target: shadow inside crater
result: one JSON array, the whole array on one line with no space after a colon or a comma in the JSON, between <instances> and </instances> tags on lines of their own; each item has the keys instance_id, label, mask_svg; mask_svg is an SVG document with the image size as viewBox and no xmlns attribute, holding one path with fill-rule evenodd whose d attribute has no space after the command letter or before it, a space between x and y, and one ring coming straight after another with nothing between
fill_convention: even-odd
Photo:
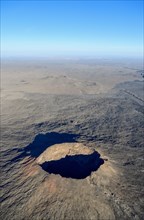
<instances>
[{"instance_id":1,"label":"shadow inside crater","mask_svg":"<svg viewBox=\"0 0 144 220\"><path fill-rule=\"evenodd\" d=\"M55 174L59 174L63 177L70 178L79 179L83 179L90 175L92 171L96 171L103 163L104 165L104 160L101 158L99 153L95 151L95 152L89 155L85 155L81 154L77 155L70 155L58 160L56 160L45 162L39 166L43 167L42 168L42 169L51 174L51 173Z\"/></svg>"}]
</instances>

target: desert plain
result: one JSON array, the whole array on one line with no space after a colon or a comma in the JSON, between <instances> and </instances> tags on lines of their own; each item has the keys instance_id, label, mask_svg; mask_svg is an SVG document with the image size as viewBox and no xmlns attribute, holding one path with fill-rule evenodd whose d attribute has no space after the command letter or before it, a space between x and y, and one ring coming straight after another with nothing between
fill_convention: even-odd
<instances>
[{"instance_id":1,"label":"desert plain","mask_svg":"<svg viewBox=\"0 0 144 220\"><path fill-rule=\"evenodd\" d=\"M143 63L138 60L132 59L32 59L25 60L17 59L9 59L1 61L1 154L0 158L1 172L0 182L1 186L1 219L6 220L91 220L133 220L144 220L144 96L144 76Z\"/></svg>"}]
</instances>

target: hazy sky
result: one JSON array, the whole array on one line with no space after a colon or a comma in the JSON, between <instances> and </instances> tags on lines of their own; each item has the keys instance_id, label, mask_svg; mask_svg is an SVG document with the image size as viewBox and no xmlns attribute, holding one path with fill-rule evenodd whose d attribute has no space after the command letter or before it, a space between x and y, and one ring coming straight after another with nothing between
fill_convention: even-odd
<instances>
[{"instance_id":1,"label":"hazy sky","mask_svg":"<svg viewBox=\"0 0 144 220\"><path fill-rule=\"evenodd\" d=\"M1 4L1 36L2 56L61 56L77 55L96 56L142 56L143 50L143 1L138 0L118 1L81 1L24 1L10 1L3 0Z\"/></svg>"}]
</instances>

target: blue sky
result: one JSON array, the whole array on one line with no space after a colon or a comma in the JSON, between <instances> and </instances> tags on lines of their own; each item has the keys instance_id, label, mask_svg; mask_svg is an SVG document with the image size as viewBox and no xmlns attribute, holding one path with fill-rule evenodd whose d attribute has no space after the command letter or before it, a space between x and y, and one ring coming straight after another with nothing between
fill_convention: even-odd
<instances>
[{"instance_id":1,"label":"blue sky","mask_svg":"<svg viewBox=\"0 0 144 220\"><path fill-rule=\"evenodd\" d=\"M1 38L2 56L36 56L40 57L47 56L121 56L130 56L139 57L143 55L143 1L137 0L129 1L95 1L33 1L10 1L3 0L1 3Z\"/></svg>"}]
</instances>

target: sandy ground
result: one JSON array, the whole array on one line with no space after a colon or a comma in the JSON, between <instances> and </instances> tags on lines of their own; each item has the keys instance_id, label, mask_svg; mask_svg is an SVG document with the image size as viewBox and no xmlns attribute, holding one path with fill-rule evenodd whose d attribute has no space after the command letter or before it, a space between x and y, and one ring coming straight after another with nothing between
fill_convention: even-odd
<instances>
[{"instance_id":1,"label":"sandy ground","mask_svg":"<svg viewBox=\"0 0 144 220\"><path fill-rule=\"evenodd\" d=\"M51 94L60 95L60 94L67 95L96 94L105 93L109 91L117 84L122 82L129 81L137 80L141 79L139 71L142 67L135 62L134 64L130 63L120 64L101 63L100 61L96 61L92 64L87 61L84 63L78 62L74 63L69 61L49 62L41 62L37 64L36 61L29 61L25 62L20 60L19 62L17 61L10 62L6 61L2 63L2 97L15 99L14 98L25 96L23 95L26 93Z\"/></svg>"},{"instance_id":2,"label":"sandy ground","mask_svg":"<svg viewBox=\"0 0 144 220\"><path fill-rule=\"evenodd\" d=\"M142 65L139 61L127 60L37 60L29 60L25 61L19 60L2 61L1 74L1 193L1 218L6 220L11 219L35 219L41 220L46 219L64 219L93 220L134 219L139 220L143 219L144 213L144 193L143 189L144 175L143 151L144 116L144 94L143 69ZM90 174L82 178L64 177L60 173L56 174L59 170L53 173L48 170L43 168L37 161L46 152L50 153L50 149L60 144L64 146L70 143L79 146L86 146L89 152L97 151L104 162L96 169L91 170ZM84 155L84 147L82 147L81 156L74 157L80 166L76 168L81 172ZM62 156L62 165L67 166L73 159L69 161L69 157ZM60 160L54 160L55 163L61 166L61 162L60 158L63 150L57 155ZM87 154L87 161L91 160ZM91 161L96 161L93 157ZM91 169L87 163L88 169Z\"/></svg>"}]
</instances>

